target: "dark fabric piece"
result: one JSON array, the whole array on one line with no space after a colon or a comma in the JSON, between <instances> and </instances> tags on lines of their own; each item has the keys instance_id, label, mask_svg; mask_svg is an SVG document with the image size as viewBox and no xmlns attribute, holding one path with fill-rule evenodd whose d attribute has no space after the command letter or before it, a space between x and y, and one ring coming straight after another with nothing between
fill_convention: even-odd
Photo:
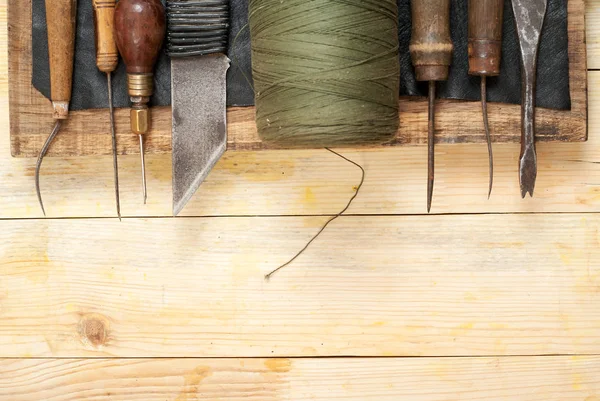
<instances>
[{"instance_id":1,"label":"dark fabric piece","mask_svg":"<svg viewBox=\"0 0 600 401\"><path fill-rule=\"evenodd\" d=\"M556 109L570 109L567 21L567 0L550 0L540 48L537 99L537 106ZM71 110L107 107L106 77L96 69L95 62L94 33L91 1L79 1L74 85ZM231 12L232 22L228 55L232 61L227 80L228 105L252 105L254 101L253 91L248 81L251 77L250 43L249 32L247 28L237 35L247 24L248 0L231 0ZM451 69L449 81L439 85L439 97L456 99L479 100L479 77L468 77L467 40L467 0L452 0L452 33L455 46L454 61ZM520 57L511 4L510 0L505 1L505 13L502 72L500 77L488 79L488 99L493 102L520 103ZM33 0L33 21L33 85L45 95L49 96L48 60L44 0ZM409 0L398 0L401 72L401 95L415 95L424 96L428 93L426 83L416 83L410 58L409 49L411 19ZM170 63L164 51L157 65L155 94L152 100L152 105L170 105ZM130 104L127 97L125 67L121 61L113 79L115 107L126 107Z\"/></svg>"}]
</instances>

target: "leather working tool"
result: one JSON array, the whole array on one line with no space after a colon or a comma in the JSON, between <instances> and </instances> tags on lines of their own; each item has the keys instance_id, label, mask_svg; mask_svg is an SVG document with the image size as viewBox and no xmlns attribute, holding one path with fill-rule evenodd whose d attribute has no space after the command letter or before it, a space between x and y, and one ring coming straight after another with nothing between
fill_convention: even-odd
<instances>
[{"instance_id":1,"label":"leather working tool","mask_svg":"<svg viewBox=\"0 0 600 401\"><path fill-rule=\"evenodd\" d=\"M116 68L118 64L118 51L114 36L114 17L116 4L115 0L93 0L96 53L96 65L100 71L106 73L107 79L108 93L109 111L111 127L113 162L116 206L119 219L121 219L119 190L118 169L117 150L112 91L112 73Z\"/></svg>"},{"instance_id":2,"label":"leather working tool","mask_svg":"<svg viewBox=\"0 0 600 401\"><path fill-rule=\"evenodd\" d=\"M120 0L117 4L115 11L115 33L117 46L127 68L128 86L128 92L132 105L130 115L132 132L139 137L142 172L142 180L144 203L145 205L147 197L144 150L144 135L150 131L150 111L147 105L154 90L153 70L163 43L166 30L165 12L164 7L160 0Z\"/></svg>"},{"instance_id":3,"label":"leather working tool","mask_svg":"<svg viewBox=\"0 0 600 401\"><path fill-rule=\"evenodd\" d=\"M42 161L54 139L59 132L63 121L68 118L72 89L76 26L77 0L45 0L47 28L51 94L51 98L53 109L53 117L56 121L54 128L41 149L36 165L35 176L35 183L37 195L43 214L46 215L40 191L39 178Z\"/></svg>"},{"instance_id":4,"label":"leather working tool","mask_svg":"<svg viewBox=\"0 0 600 401\"><path fill-rule=\"evenodd\" d=\"M428 175L427 198L427 211L430 212L432 201L435 172L435 110L436 82L448 80L449 68L452 62L453 45L450 33L450 0L412 0L411 4L412 14L412 33L410 45L410 52L416 75L417 81L429 81L428 147Z\"/></svg>"},{"instance_id":5,"label":"leather working tool","mask_svg":"<svg viewBox=\"0 0 600 401\"><path fill-rule=\"evenodd\" d=\"M533 196L537 175L537 158L535 144L535 96L537 76L537 65L539 44L547 8L547 0L512 0L512 4L520 46L521 58L522 88L522 125L521 152L519 164L519 171L521 195L524 199L527 193Z\"/></svg>"},{"instance_id":6,"label":"leather working tool","mask_svg":"<svg viewBox=\"0 0 600 401\"><path fill-rule=\"evenodd\" d=\"M469 18L468 29L469 35L468 43L469 75L481 76L481 98L483 119L488 148L489 168L489 180L488 199L491 195L493 184L493 151L487 111L487 97L486 78L500 75L500 68L502 49L502 37L504 0L469 0L468 7Z\"/></svg>"},{"instance_id":7,"label":"leather working tool","mask_svg":"<svg viewBox=\"0 0 600 401\"><path fill-rule=\"evenodd\" d=\"M167 4L168 26L168 51L171 58L172 124L173 215L178 215L193 195L225 151L227 146L226 115L226 73L229 67L229 60L225 54L227 50L229 21L229 0L194 1L180 0L168 0Z\"/></svg>"}]
</instances>

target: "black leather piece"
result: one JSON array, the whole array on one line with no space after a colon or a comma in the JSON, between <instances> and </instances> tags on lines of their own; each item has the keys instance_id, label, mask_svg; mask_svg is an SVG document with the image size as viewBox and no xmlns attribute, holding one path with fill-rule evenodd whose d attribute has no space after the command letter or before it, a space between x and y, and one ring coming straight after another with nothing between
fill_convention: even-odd
<instances>
[{"instance_id":1,"label":"black leather piece","mask_svg":"<svg viewBox=\"0 0 600 401\"><path fill-rule=\"evenodd\" d=\"M537 106L556 109L570 109L567 21L567 0L549 0L548 9L539 55ZM95 63L94 32L91 1L79 1L74 85L71 110L107 107L106 77L97 70ZM248 0L231 0L231 29L228 54L233 63L228 73L227 90L229 105L251 105L254 101L252 88L242 72L251 80L250 39L247 27L237 36L247 23ZM452 0L452 31L455 48L454 59L448 82L439 84L439 97L446 98L479 100L479 77L468 77L467 42L467 0ZM520 103L520 56L510 0L506 0L503 52L502 73L500 77L488 79L488 99L493 102ZM49 97L48 59L44 0L34 0L32 17L33 85L45 95ZM410 0L398 0L400 29L401 95L427 95L427 86L423 83L416 83L408 49L410 37ZM164 51L157 65L155 94L152 100L152 105L170 105L170 63ZM113 77L114 101L115 107L126 107L130 104L127 97L125 68L122 61Z\"/></svg>"}]
</instances>

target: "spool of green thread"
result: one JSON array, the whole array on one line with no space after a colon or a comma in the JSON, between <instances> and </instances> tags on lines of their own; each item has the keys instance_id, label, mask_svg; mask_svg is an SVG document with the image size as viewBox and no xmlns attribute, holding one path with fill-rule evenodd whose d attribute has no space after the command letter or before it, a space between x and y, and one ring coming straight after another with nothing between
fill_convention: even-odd
<instances>
[{"instance_id":1,"label":"spool of green thread","mask_svg":"<svg viewBox=\"0 0 600 401\"><path fill-rule=\"evenodd\" d=\"M306 147L347 146L383 143L392 139L398 129L399 60L398 55L398 12L396 0L249 0L249 20L252 45L252 65L255 95L257 129L262 140L276 146L293 148Z\"/></svg>"}]
</instances>

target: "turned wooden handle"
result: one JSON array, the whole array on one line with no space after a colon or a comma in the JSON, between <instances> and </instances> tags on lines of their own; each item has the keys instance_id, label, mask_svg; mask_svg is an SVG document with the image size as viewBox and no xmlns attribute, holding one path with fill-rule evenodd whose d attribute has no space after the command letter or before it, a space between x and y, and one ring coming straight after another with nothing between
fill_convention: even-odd
<instances>
[{"instance_id":1,"label":"turned wooden handle","mask_svg":"<svg viewBox=\"0 0 600 401\"><path fill-rule=\"evenodd\" d=\"M159 54L166 32L166 20L164 7L160 0L120 0L116 6L115 17L115 28L116 40L119 51L126 65L128 74L151 74Z\"/></svg>"},{"instance_id":2,"label":"turned wooden handle","mask_svg":"<svg viewBox=\"0 0 600 401\"><path fill-rule=\"evenodd\" d=\"M51 98L54 109L54 119L66 119L68 116L68 109L71 98L72 88L74 56L75 46L76 24L77 0L45 0L47 28L48 34L48 44L51 90Z\"/></svg>"},{"instance_id":3,"label":"turned wooden handle","mask_svg":"<svg viewBox=\"0 0 600 401\"><path fill-rule=\"evenodd\" d=\"M410 45L410 52L418 81L442 81L447 80L450 66L452 62L453 45L450 33L450 0L411 0L412 18L412 33Z\"/></svg>"},{"instance_id":4,"label":"turned wooden handle","mask_svg":"<svg viewBox=\"0 0 600 401\"><path fill-rule=\"evenodd\" d=\"M118 64L118 49L115 41L114 28L114 20L116 0L93 0L95 34L96 46L96 63L99 70L106 73L110 73L114 71Z\"/></svg>"},{"instance_id":5,"label":"turned wooden handle","mask_svg":"<svg viewBox=\"0 0 600 401\"><path fill-rule=\"evenodd\" d=\"M469 60L469 74L473 75L492 76L496 76L500 74L500 67L502 48L502 35L504 4L504 0L469 0L468 48Z\"/></svg>"}]
</instances>

